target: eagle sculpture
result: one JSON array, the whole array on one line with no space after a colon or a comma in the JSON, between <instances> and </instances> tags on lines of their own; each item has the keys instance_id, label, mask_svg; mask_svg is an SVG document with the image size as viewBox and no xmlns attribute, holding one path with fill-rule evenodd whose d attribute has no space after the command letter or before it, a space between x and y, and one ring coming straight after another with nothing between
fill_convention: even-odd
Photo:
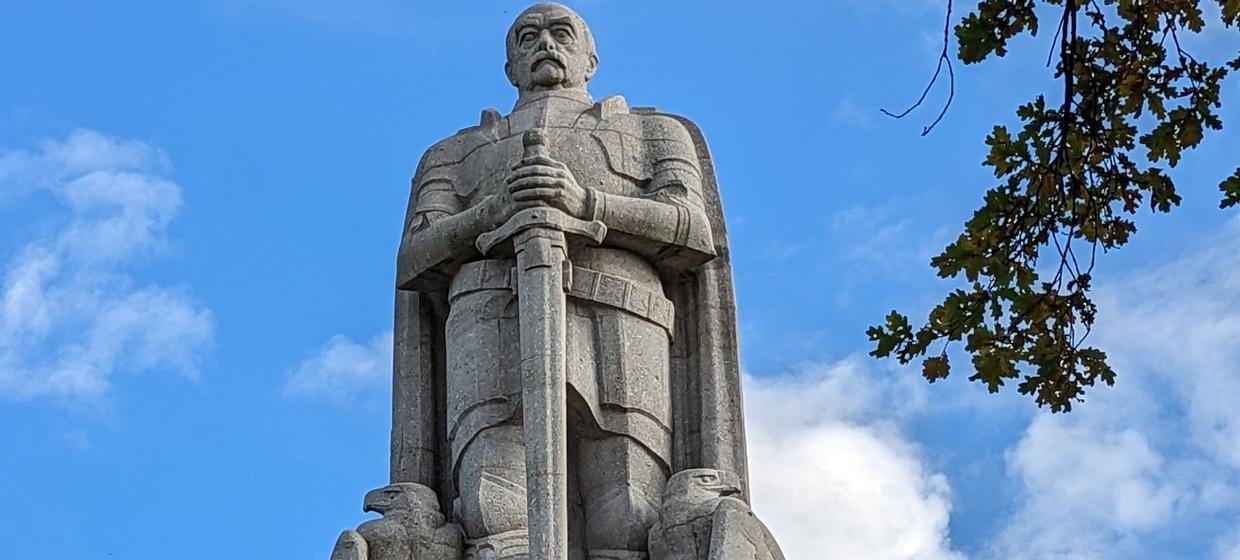
<instances>
[{"instance_id":1,"label":"eagle sculpture","mask_svg":"<svg viewBox=\"0 0 1240 560\"><path fill-rule=\"evenodd\" d=\"M735 473L713 469L698 468L682 471L671 477L665 489L659 520L649 533L649 551L651 560L784 560L784 555L768 529L752 512L748 504L742 499L740 477Z\"/></svg>"},{"instance_id":2,"label":"eagle sculpture","mask_svg":"<svg viewBox=\"0 0 1240 560\"><path fill-rule=\"evenodd\" d=\"M454 524L447 523L439 510L436 496L432 490L419 484L400 483L373 490L365 496L363 511L379 513L383 518L367 521L354 530L346 530L340 535L330 560L459 560L462 556L462 536L459 528Z\"/></svg>"}]
</instances>

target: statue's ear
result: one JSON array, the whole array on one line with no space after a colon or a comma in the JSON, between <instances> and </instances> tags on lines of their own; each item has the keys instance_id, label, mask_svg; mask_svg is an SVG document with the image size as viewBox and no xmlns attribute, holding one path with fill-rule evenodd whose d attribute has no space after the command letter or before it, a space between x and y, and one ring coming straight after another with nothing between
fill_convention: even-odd
<instances>
[{"instance_id":1,"label":"statue's ear","mask_svg":"<svg viewBox=\"0 0 1240 560\"><path fill-rule=\"evenodd\" d=\"M511 63L507 61L504 66L505 73L511 84L515 87L519 86L518 85L516 78L513 73Z\"/></svg>"},{"instance_id":2,"label":"statue's ear","mask_svg":"<svg viewBox=\"0 0 1240 560\"><path fill-rule=\"evenodd\" d=\"M597 70L598 64L598 58L596 54L591 54L588 67L586 73L586 81L590 81L595 74Z\"/></svg>"}]
</instances>

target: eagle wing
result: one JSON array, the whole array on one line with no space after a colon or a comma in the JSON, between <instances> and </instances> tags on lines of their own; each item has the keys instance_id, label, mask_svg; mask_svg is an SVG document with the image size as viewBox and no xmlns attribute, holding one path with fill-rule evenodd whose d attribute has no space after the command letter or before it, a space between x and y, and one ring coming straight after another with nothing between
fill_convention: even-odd
<instances>
[{"instance_id":1,"label":"eagle wing","mask_svg":"<svg viewBox=\"0 0 1240 560\"><path fill-rule=\"evenodd\" d=\"M341 533L338 539L331 555L330 560L368 560L368 546L366 540L356 530L347 530Z\"/></svg>"},{"instance_id":2,"label":"eagle wing","mask_svg":"<svg viewBox=\"0 0 1240 560\"><path fill-rule=\"evenodd\" d=\"M728 499L715 511L708 560L785 560L781 550L764 524L742 503L732 504Z\"/></svg>"}]
</instances>

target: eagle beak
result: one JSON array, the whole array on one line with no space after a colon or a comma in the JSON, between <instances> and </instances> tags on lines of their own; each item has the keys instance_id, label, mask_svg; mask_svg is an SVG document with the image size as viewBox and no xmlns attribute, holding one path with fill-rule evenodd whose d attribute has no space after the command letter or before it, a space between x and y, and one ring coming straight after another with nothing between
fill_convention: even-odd
<instances>
[{"instance_id":1,"label":"eagle beak","mask_svg":"<svg viewBox=\"0 0 1240 560\"><path fill-rule=\"evenodd\" d=\"M716 487L720 495L726 497L741 497L743 494L740 483L739 477L727 476L721 479Z\"/></svg>"},{"instance_id":2,"label":"eagle beak","mask_svg":"<svg viewBox=\"0 0 1240 560\"><path fill-rule=\"evenodd\" d=\"M369 513L377 513L381 515L385 513L386 509L386 497L382 489L369 491L364 498L363 511Z\"/></svg>"}]
</instances>

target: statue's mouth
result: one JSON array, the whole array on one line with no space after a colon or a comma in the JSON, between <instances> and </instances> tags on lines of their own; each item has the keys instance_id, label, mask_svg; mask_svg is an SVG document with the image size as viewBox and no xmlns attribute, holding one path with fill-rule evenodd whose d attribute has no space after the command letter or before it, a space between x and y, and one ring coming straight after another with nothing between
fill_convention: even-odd
<instances>
[{"instance_id":1,"label":"statue's mouth","mask_svg":"<svg viewBox=\"0 0 1240 560\"><path fill-rule=\"evenodd\" d=\"M545 63L553 63L561 69L566 69L566 63L561 60L559 56L553 53L547 53L535 60L531 66L531 71L536 71L539 67Z\"/></svg>"}]
</instances>

